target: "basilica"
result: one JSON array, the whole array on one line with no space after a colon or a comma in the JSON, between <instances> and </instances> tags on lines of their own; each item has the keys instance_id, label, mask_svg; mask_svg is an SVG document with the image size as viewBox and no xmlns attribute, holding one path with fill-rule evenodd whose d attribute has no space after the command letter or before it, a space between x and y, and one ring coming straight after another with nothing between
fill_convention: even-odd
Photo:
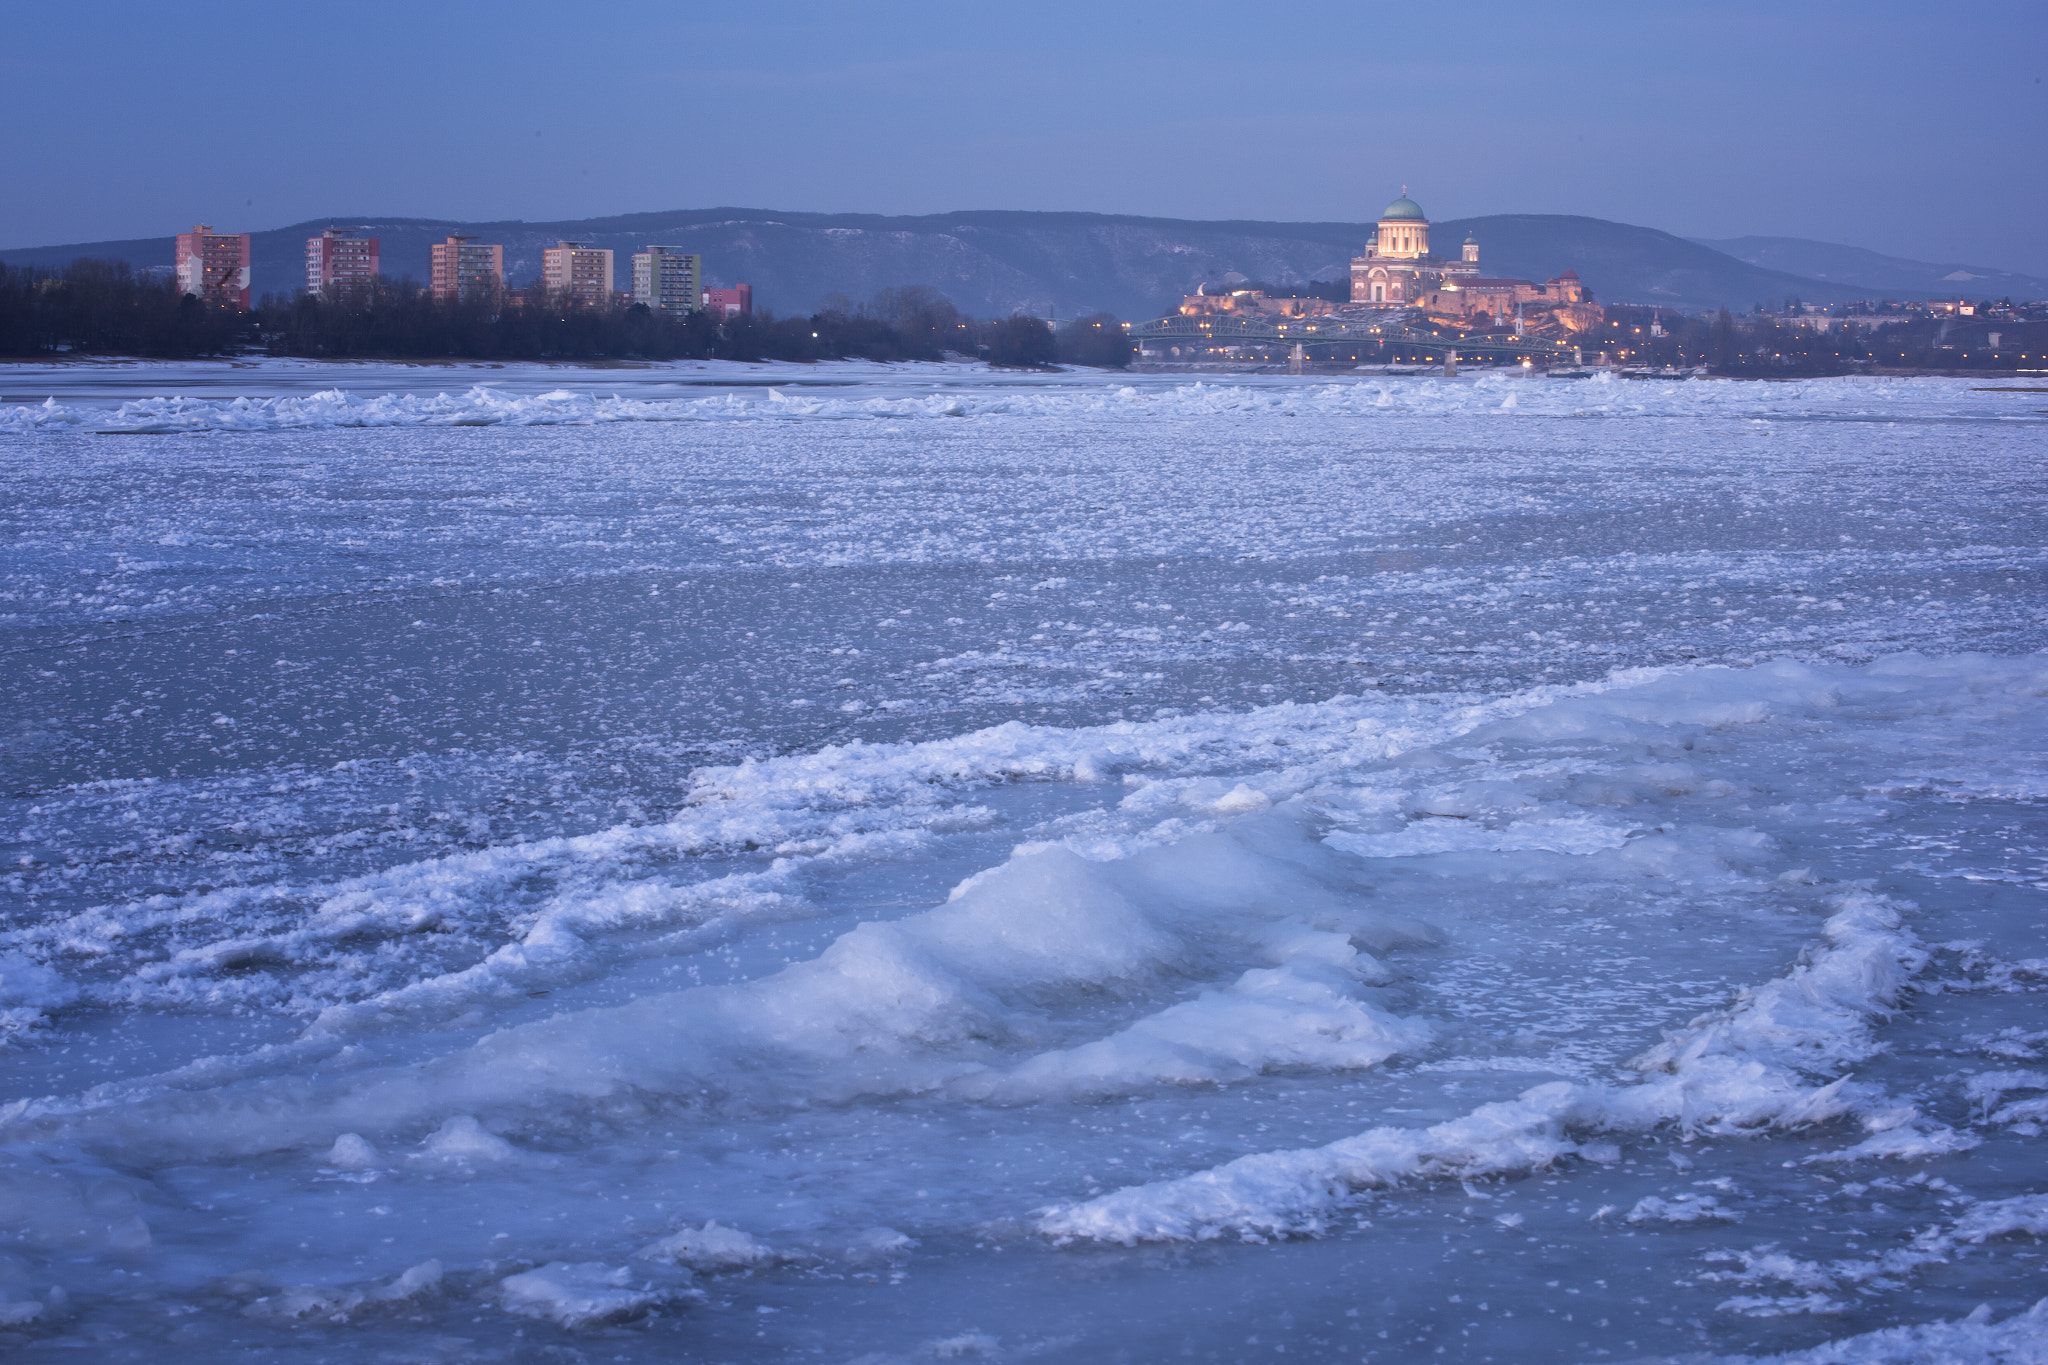
<instances>
[{"instance_id":1,"label":"basilica","mask_svg":"<svg viewBox=\"0 0 2048 1365\"><path fill-rule=\"evenodd\" d=\"M1586 331L1601 323L1603 310L1589 301L1582 280L1571 270L1540 284L1527 280L1482 276L1477 239L1468 234L1456 258L1431 255L1427 215L1404 193L1383 211L1362 255L1351 260L1350 298L1353 307L1421 310L1434 317L1468 327L1536 324L1545 330Z\"/></svg>"},{"instance_id":2,"label":"basilica","mask_svg":"<svg viewBox=\"0 0 2048 1365\"><path fill-rule=\"evenodd\" d=\"M1365 253L1351 261L1351 299L1352 303L1395 308L1416 307L1424 291L1460 276L1478 277L1478 244L1469 236L1458 259L1441 259L1430 254L1429 223L1420 206L1405 195L1405 186L1403 196L1387 206L1367 242Z\"/></svg>"}]
</instances>

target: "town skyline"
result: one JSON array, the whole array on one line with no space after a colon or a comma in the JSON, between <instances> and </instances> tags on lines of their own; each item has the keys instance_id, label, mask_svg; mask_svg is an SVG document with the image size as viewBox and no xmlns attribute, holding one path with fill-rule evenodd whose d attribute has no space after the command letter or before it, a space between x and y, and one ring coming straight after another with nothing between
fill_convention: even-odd
<instances>
[{"instance_id":1,"label":"town skyline","mask_svg":"<svg viewBox=\"0 0 2048 1365\"><path fill-rule=\"evenodd\" d=\"M806 214L776 209L715 208L570 221L495 223L342 215L255 231L251 296L289 292L307 281L305 251L314 237L383 237L377 273L431 284L430 246L454 234L504 246L498 270L508 288L543 278L547 253L567 239L616 254L619 291L625 289L628 258L652 243L669 243L702 256L707 288L752 283L766 306L781 312L819 308L834 293L857 297L906 283L935 284L976 315L1079 316L1107 309L1125 318L1156 316L1199 285L1226 286L1233 276L1283 285L1338 280L1376 230L1371 216L1345 223L1204 222L1127 216L996 211L910 217ZM1969 263L1915 261L1802 239L1688 240L1656 228L1569 215L1501 215L1437 222L1460 239L1476 231L1487 252L1487 274L1541 280L1574 268L1601 299L1696 311L1796 298L1824 303L1887 299L2048 297L2048 280ZM120 260L146 272L171 269L172 236L0 252L0 263L58 269L80 257Z\"/></svg>"},{"instance_id":2,"label":"town skyline","mask_svg":"<svg viewBox=\"0 0 2048 1365\"><path fill-rule=\"evenodd\" d=\"M89 46L75 14L31 14L1 65L0 109L22 133L21 193L0 206L0 248L121 238L243 211L248 224L311 221L340 203L471 221L612 216L663 203L778 204L815 212L938 213L970 206L1219 220L1340 221L1368 214L1381 185L1430 182L1433 210L1450 219L1486 212L1577 213L1713 239L1770 233L2048 274L2039 178L2012 175L2009 151L2048 130L2048 99L2029 59L2048 30L2037 9L1992 3L1937 15L1899 4L1785 12L1739 3L1696 14L1586 5L1566 18L1501 9L1485 12L1486 41L1440 57L1441 21L1307 4L1245 30L1241 10L1194 5L1171 27L1059 5L1032 20L904 6L859 18L800 4L748 16L616 7L550 45L520 41L540 12L515 3L493 25L464 31L470 61L442 63L457 17L370 10L393 21L347 26L324 39L321 60L286 55L293 27L283 16L221 11L213 57L242 73L241 82L175 92L183 120L153 118L178 81L157 59L164 17L108 3ZM1971 112L1902 118L1902 104L1968 93ZM446 159L416 130L434 119L464 140L465 156ZM652 158L650 149L677 127L694 128L687 158ZM227 155L193 158L185 133L195 119ZM680 76L659 56L688 29L691 58ZM103 93L83 111L61 93L88 80ZM1920 210L1928 194L1957 197L1938 214ZM853 100L861 119L831 117ZM604 102L574 96L599 84Z\"/></svg>"},{"instance_id":3,"label":"town skyline","mask_svg":"<svg viewBox=\"0 0 2048 1365\"><path fill-rule=\"evenodd\" d=\"M1061 339L1057 311L1044 318L1026 308L977 324L929 285L891 286L865 301L831 293L808 320L763 314L767 332L752 330L752 285L706 288L702 254L655 243L632 255L632 289L615 290L615 249L564 238L540 251L540 272L518 283L507 280L505 245L455 233L431 244L428 282L381 272L381 238L330 226L305 240L303 285L285 294L268 293L251 314L252 234L223 234L202 223L175 239L174 292L212 306L216 325L277 352L421 348L487 355L524 343L512 337L561 324L587 334L542 341L557 356L652 350L782 359L854 354L871 359L982 357L998 365L1049 363L1055 357L1088 365L1262 363L1284 354L1290 371L1360 360L1442 363L1444 378L1457 377L1460 354L1583 379L1588 364L1634 377L1677 378L1765 369L1784 373L1909 372L2038 362L2036 325L2048 316L2048 302L1940 291L1918 301L1876 296L1819 303L1787 293L1777 307L1760 299L1738 330L1726 305L1697 314L1656 298L1604 307L1577 270L1567 267L1540 281L1487 270L1476 230L1457 238L1431 219L1405 186L1368 229L1345 278L1258 284L1233 269L1213 293L1204 281L1167 316L1137 320L1098 310L1074 321L1076 338ZM66 288L129 278L129 260L81 258L61 278ZM663 336L625 336L657 317L671 325ZM1941 284L1984 278L1955 270ZM432 304L399 321L412 299Z\"/></svg>"}]
</instances>

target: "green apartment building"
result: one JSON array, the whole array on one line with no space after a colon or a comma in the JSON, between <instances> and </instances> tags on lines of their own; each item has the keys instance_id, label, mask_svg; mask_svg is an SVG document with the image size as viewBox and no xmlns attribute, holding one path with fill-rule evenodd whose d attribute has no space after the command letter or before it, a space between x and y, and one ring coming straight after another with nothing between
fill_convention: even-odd
<instances>
[{"instance_id":1,"label":"green apartment building","mask_svg":"<svg viewBox=\"0 0 2048 1365\"><path fill-rule=\"evenodd\" d=\"M644 304L654 311L680 318L702 307L701 255L666 246L650 245L646 250L633 256L633 296L636 303Z\"/></svg>"}]
</instances>

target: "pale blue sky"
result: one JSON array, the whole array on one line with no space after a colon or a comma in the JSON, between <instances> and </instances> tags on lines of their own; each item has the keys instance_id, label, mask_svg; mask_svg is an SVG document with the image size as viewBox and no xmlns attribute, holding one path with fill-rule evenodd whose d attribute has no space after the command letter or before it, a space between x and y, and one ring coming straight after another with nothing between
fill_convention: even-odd
<instances>
[{"instance_id":1,"label":"pale blue sky","mask_svg":"<svg viewBox=\"0 0 2048 1365\"><path fill-rule=\"evenodd\" d=\"M223 229L267 228L331 214L547 219L714 206L915 213L977 208L1076 209L1203 218L1364 220L1406 183L1434 218L1501 212L1578 212L1703 236L1795 235L2047 274L2048 6L2031 3L1323 3L807 3L297 4L71 0L12 9L0 40L0 115L8 132L0 247L164 234L201 219Z\"/></svg>"}]
</instances>

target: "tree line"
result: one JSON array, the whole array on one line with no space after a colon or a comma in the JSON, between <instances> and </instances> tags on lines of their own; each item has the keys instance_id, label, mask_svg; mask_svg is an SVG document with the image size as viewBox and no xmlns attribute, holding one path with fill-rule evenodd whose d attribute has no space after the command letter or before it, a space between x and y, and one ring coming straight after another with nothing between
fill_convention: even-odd
<instances>
[{"instance_id":1,"label":"tree line","mask_svg":"<svg viewBox=\"0 0 2048 1365\"><path fill-rule=\"evenodd\" d=\"M1133 348L1113 315L1098 314L1066 324L1057 332L1037 318L976 319L963 314L947 297L924 285L886 289L860 304L836 295L809 316L780 318L765 310L724 319L699 311L679 318L609 300L593 305L535 284L499 299L437 300L408 278L339 286L327 294L267 295L247 313L182 294L173 280L117 262L82 259L61 270L0 265L0 357L31 358L63 354L187 358L254 351L277 356L337 359L659 360L702 359L809 361L848 358L894 361L972 357L1007 366L1042 367L1063 363L1123 368Z\"/></svg>"},{"instance_id":2,"label":"tree line","mask_svg":"<svg viewBox=\"0 0 2048 1365\"><path fill-rule=\"evenodd\" d=\"M1725 309L1711 315L1673 317L1667 310L1609 305L1603 326L1573 338L1590 361L1601 350L1624 365L1703 367L1713 374L1737 377L1802 377L1890 371L2005 371L2048 363L2048 323L2019 320L1986 320L1991 304L1979 305L1976 321L1945 316L1845 320L1833 317L1796 320L1760 313L1736 315ZM1653 320L1661 323L1662 336L1652 335ZM1998 347L1988 345L1992 331L1999 335ZM1826 323L1825 331L1803 323Z\"/></svg>"},{"instance_id":3,"label":"tree line","mask_svg":"<svg viewBox=\"0 0 2048 1365\"><path fill-rule=\"evenodd\" d=\"M244 317L183 294L172 278L136 272L125 262L79 259L61 271L0 265L0 355L16 358L47 356L65 351L88 354L181 358L218 354L238 348L246 323Z\"/></svg>"}]
</instances>

